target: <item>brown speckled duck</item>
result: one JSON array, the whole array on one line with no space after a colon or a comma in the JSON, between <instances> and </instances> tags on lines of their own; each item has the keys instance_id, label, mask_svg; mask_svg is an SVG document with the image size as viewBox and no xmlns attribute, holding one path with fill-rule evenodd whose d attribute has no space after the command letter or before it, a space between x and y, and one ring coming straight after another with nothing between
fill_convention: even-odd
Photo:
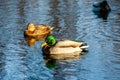
<instances>
[{"instance_id":1,"label":"brown speckled duck","mask_svg":"<svg viewBox=\"0 0 120 80\"><path fill-rule=\"evenodd\" d=\"M48 35L50 34L53 28L45 24L37 24L29 23L27 29L26 28L24 35L25 33L25 36L27 39L29 45L32 46L36 43L35 42L43 39Z\"/></svg>"}]
</instances>

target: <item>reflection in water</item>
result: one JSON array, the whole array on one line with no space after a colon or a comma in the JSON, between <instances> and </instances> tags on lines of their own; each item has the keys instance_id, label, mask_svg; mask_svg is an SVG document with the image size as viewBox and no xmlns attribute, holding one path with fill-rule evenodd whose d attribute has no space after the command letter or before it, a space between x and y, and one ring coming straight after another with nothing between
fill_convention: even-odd
<instances>
[{"instance_id":1,"label":"reflection in water","mask_svg":"<svg viewBox=\"0 0 120 80\"><path fill-rule=\"evenodd\" d=\"M0 76L1 74L0 79L3 79L6 74L5 72L4 65L5 67L5 63L4 59L5 61L5 57L4 53L0 52Z\"/></svg>"},{"instance_id":2,"label":"reflection in water","mask_svg":"<svg viewBox=\"0 0 120 80\"><path fill-rule=\"evenodd\" d=\"M18 4L17 8L18 12L19 18L17 22L17 23L21 25L22 26L21 24L24 24L25 22L25 9L26 1L25 0L21 0Z\"/></svg>"},{"instance_id":3,"label":"reflection in water","mask_svg":"<svg viewBox=\"0 0 120 80\"><path fill-rule=\"evenodd\" d=\"M81 61L77 60L79 61L58 61L56 65L57 65L55 69L53 74L54 76L54 80L80 80L78 79L82 80L85 80L85 76L84 75L89 73L90 71L87 70L83 68L83 67L79 62ZM78 67L79 67L79 69L74 69Z\"/></svg>"},{"instance_id":4,"label":"reflection in water","mask_svg":"<svg viewBox=\"0 0 120 80\"><path fill-rule=\"evenodd\" d=\"M56 65L56 60L52 59L48 59L50 60L46 60L46 67L50 69L54 69Z\"/></svg>"},{"instance_id":5,"label":"reflection in water","mask_svg":"<svg viewBox=\"0 0 120 80\"><path fill-rule=\"evenodd\" d=\"M18 7L19 15L22 16L20 17L25 16L25 11L24 11L26 3L26 1L22 0L21 0L18 5Z\"/></svg>"},{"instance_id":6,"label":"reflection in water","mask_svg":"<svg viewBox=\"0 0 120 80\"><path fill-rule=\"evenodd\" d=\"M75 29L76 25L75 27L77 20L77 16L78 18L77 14L77 10L78 6L77 5L77 1L60 1L54 0L50 2L51 11L50 12L50 16L53 16L53 20L51 22L53 27L55 27L54 35L55 33L57 38L58 37L59 39L62 38L75 39L76 36L72 34L76 34L76 27ZM68 36L70 37L67 37Z\"/></svg>"},{"instance_id":7,"label":"reflection in water","mask_svg":"<svg viewBox=\"0 0 120 80\"><path fill-rule=\"evenodd\" d=\"M101 13L97 12L95 12L93 13L99 17L97 18L102 18L103 20L107 20L107 18L109 14L109 12L99 12Z\"/></svg>"},{"instance_id":8,"label":"reflection in water","mask_svg":"<svg viewBox=\"0 0 120 80\"><path fill-rule=\"evenodd\" d=\"M119 80L120 78L120 43L120 9L119 0L107 0L110 5L112 11L111 12L107 18L107 22L98 18L93 14L92 9L92 5L96 0L32 0L28 1L24 0L18 0L14 1L6 0L0 0L0 35L1 35L0 40L0 80ZM38 24L47 24L54 27L54 31L53 34L59 39L67 38L70 39L77 39L81 40L81 39L86 42L90 45L89 49L89 53L85 55L82 55L82 59L73 60L69 61L63 60L49 61L47 62L51 62L53 66L46 64L45 60L44 60L40 46L41 42L38 42L32 47L27 46L27 42L25 41L23 33L26 28L26 27L29 22L32 22ZM45 65L50 66L53 69L49 69L45 67Z\"/></svg>"}]
</instances>

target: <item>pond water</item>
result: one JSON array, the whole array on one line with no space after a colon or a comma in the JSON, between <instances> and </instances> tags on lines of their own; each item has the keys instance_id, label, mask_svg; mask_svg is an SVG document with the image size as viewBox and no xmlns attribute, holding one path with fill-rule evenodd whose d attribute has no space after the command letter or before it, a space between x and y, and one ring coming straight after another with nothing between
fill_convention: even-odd
<instances>
[{"instance_id":1,"label":"pond water","mask_svg":"<svg viewBox=\"0 0 120 80\"><path fill-rule=\"evenodd\" d=\"M92 11L92 4L99 0L13 0L0 0L0 55L0 80L120 80L120 0L108 0L109 5L110 3L111 10L110 14L108 16L107 20L101 19L103 18L98 18ZM81 55L81 58L80 58L76 60L59 60L53 61L55 68L50 69L46 67L46 60L44 60L40 46L42 42L42 41L38 42L32 47L28 46L23 34L25 29L26 29L29 22L32 22L36 24L47 24L54 27L54 31L53 33L57 39L75 39L84 41L91 46L88 48L89 52L85 55Z\"/></svg>"}]
</instances>

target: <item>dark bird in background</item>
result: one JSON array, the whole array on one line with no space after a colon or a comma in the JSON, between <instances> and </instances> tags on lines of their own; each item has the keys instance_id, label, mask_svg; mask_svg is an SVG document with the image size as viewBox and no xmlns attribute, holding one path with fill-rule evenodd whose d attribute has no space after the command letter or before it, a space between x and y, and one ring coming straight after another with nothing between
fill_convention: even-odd
<instances>
[{"instance_id":1,"label":"dark bird in background","mask_svg":"<svg viewBox=\"0 0 120 80\"><path fill-rule=\"evenodd\" d=\"M98 16L100 18L104 18L102 19L107 20L108 15L111 10L111 9L107 1L105 0L101 1L103 2L97 2L93 3L93 10L94 14Z\"/></svg>"}]
</instances>

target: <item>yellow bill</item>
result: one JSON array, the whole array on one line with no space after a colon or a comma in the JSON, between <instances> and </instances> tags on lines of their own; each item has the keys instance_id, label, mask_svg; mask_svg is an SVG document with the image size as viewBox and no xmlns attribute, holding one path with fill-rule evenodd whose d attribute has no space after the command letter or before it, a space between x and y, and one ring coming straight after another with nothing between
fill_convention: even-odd
<instances>
[{"instance_id":1,"label":"yellow bill","mask_svg":"<svg viewBox=\"0 0 120 80\"><path fill-rule=\"evenodd\" d=\"M41 47L43 47L47 45L46 41L45 43L44 41L41 45Z\"/></svg>"}]
</instances>

